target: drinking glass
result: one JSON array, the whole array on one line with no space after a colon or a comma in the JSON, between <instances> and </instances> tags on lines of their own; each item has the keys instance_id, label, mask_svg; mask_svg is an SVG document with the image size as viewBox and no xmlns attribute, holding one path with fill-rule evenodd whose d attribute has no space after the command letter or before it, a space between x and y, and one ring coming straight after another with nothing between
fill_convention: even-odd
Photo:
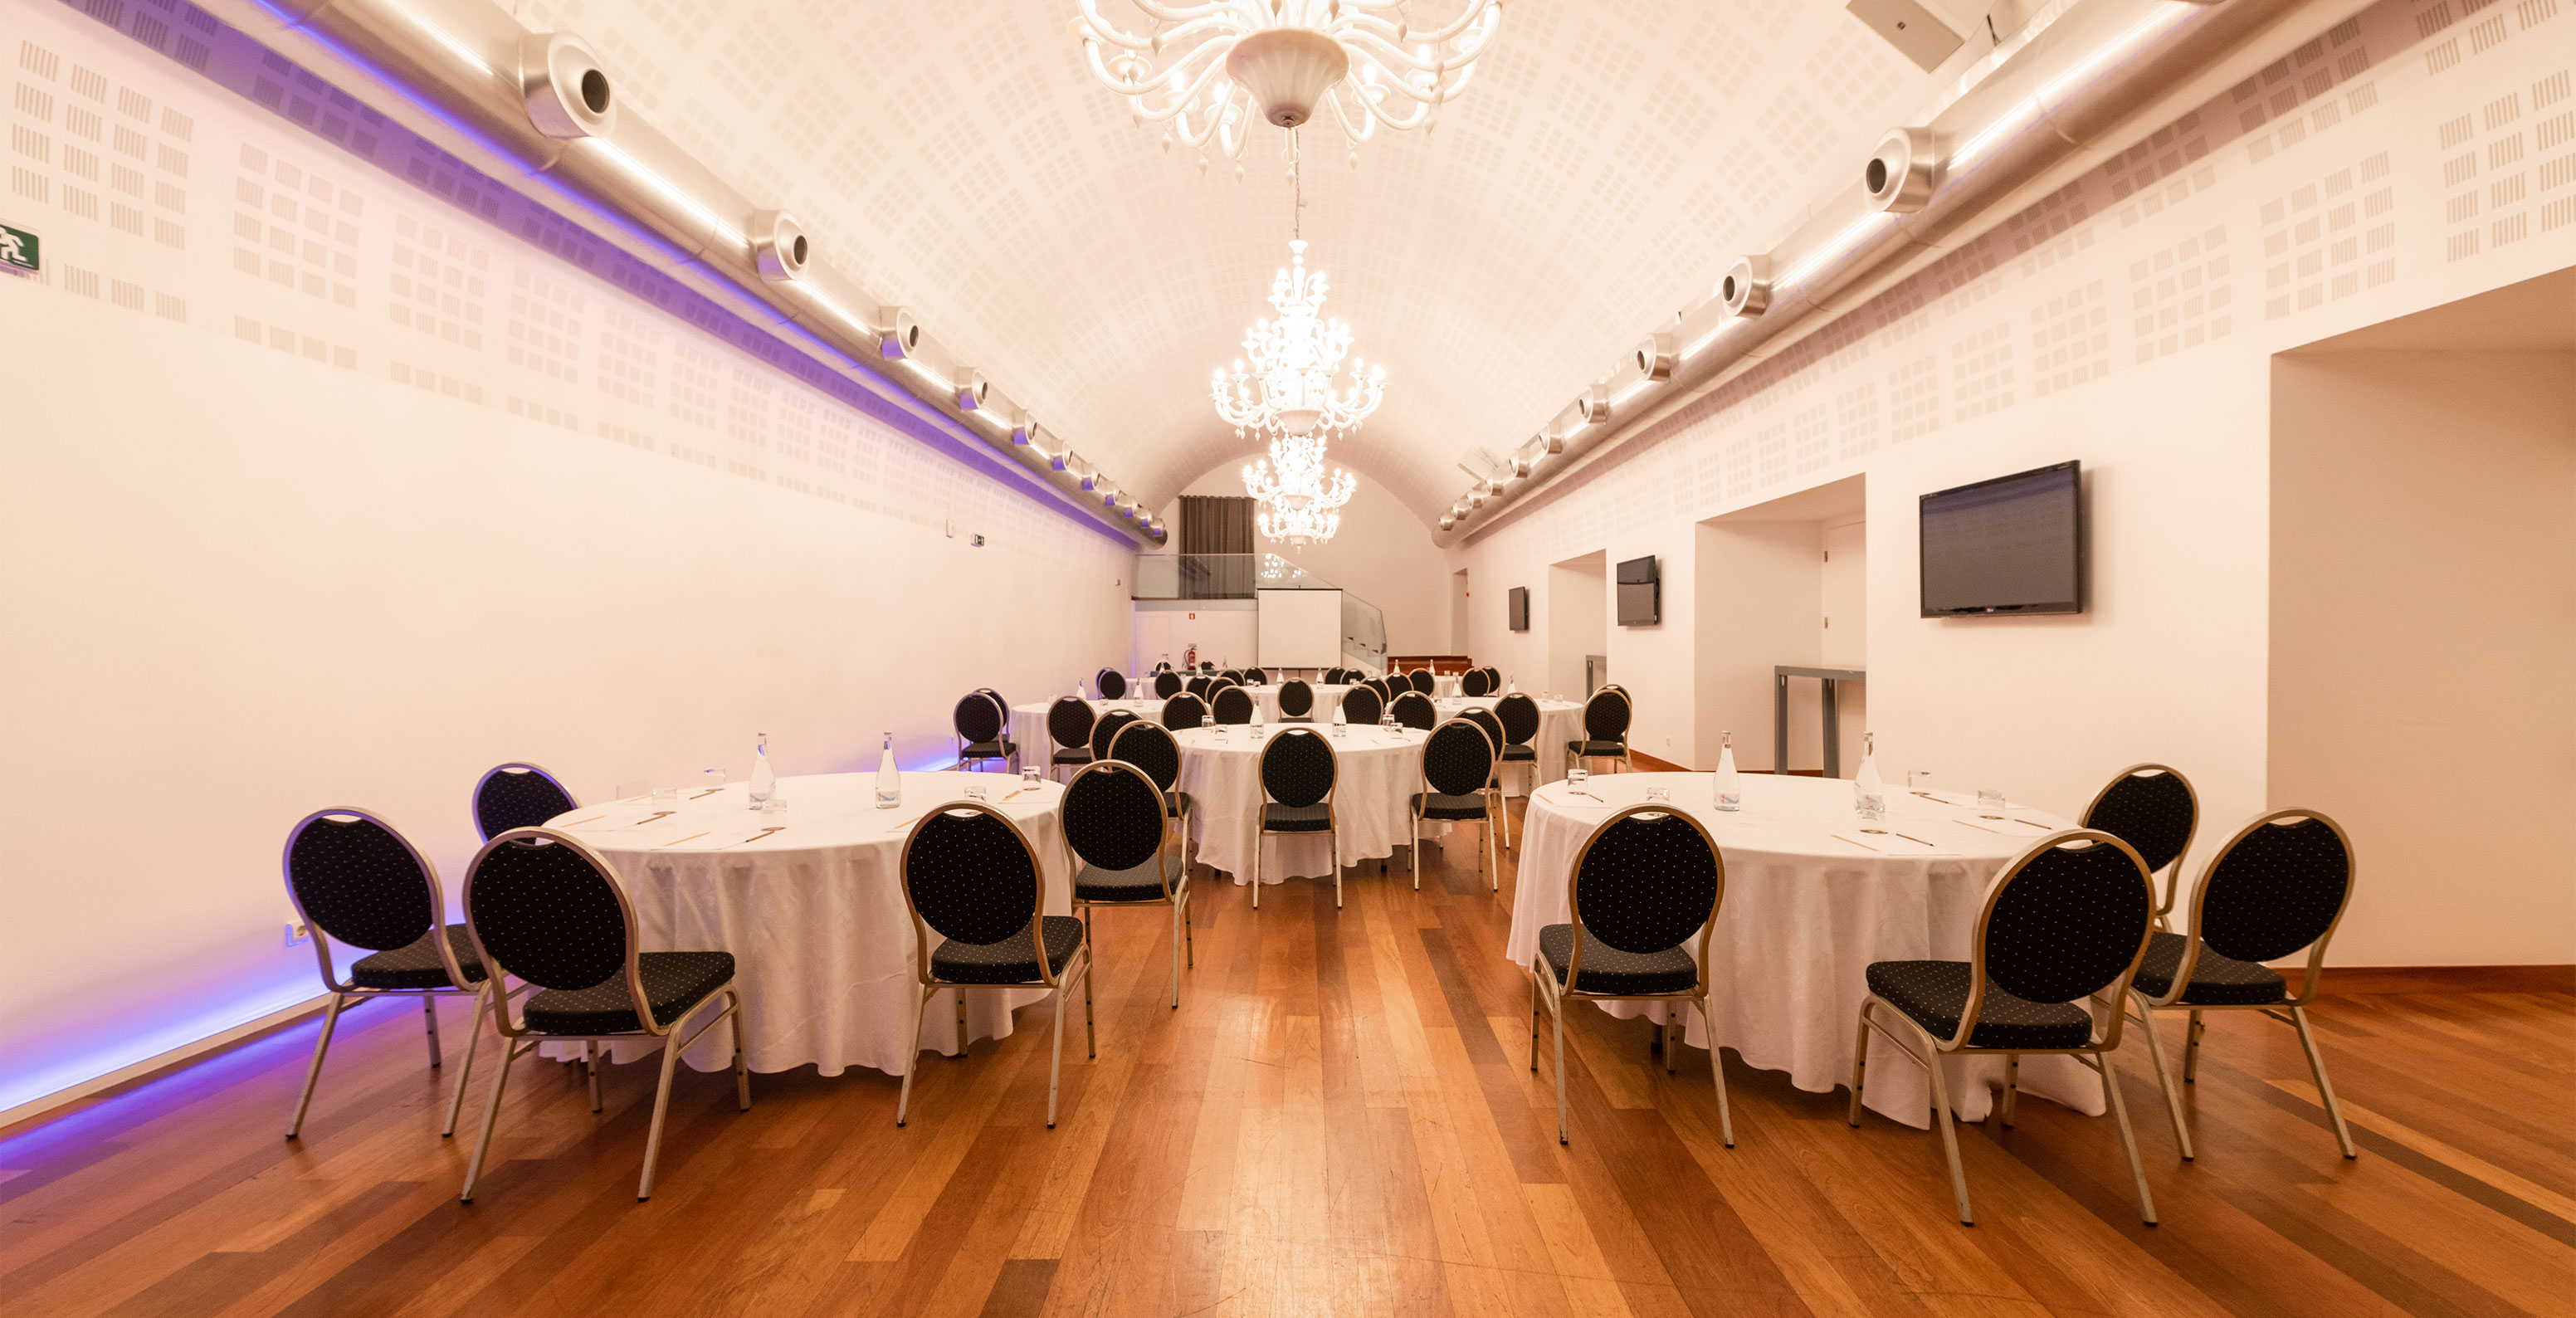
<instances>
[{"instance_id":1,"label":"drinking glass","mask_svg":"<svg viewBox=\"0 0 2576 1318\"><path fill-rule=\"evenodd\" d=\"M675 783L670 785L657 785L651 788L650 799L652 808L656 811L676 811L679 803L679 790Z\"/></svg>"},{"instance_id":2,"label":"drinking glass","mask_svg":"<svg viewBox=\"0 0 2576 1318\"><path fill-rule=\"evenodd\" d=\"M964 794L967 799L981 802L987 799L987 788L980 783L971 783L964 787Z\"/></svg>"},{"instance_id":3,"label":"drinking glass","mask_svg":"<svg viewBox=\"0 0 2576 1318\"><path fill-rule=\"evenodd\" d=\"M1987 812L1991 816L1999 815L2008 806L2003 789L1996 787L1980 787L1977 792L1977 803L1981 811Z\"/></svg>"},{"instance_id":4,"label":"drinking glass","mask_svg":"<svg viewBox=\"0 0 2576 1318\"><path fill-rule=\"evenodd\" d=\"M650 799L654 785L648 780L634 780L617 784L614 789L615 799L621 801Z\"/></svg>"},{"instance_id":5,"label":"drinking glass","mask_svg":"<svg viewBox=\"0 0 2576 1318\"><path fill-rule=\"evenodd\" d=\"M1670 789L1663 787L1651 787L1646 790L1645 798L1648 803L1670 804L1671 799Z\"/></svg>"},{"instance_id":6,"label":"drinking glass","mask_svg":"<svg viewBox=\"0 0 2576 1318\"><path fill-rule=\"evenodd\" d=\"M1918 769L1907 772L1908 790L1916 792L1928 792L1932 789L1933 774L1928 770Z\"/></svg>"},{"instance_id":7,"label":"drinking glass","mask_svg":"<svg viewBox=\"0 0 2576 1318\"><path fill-rule=\"evenodd\" d=\"M1040 781L1042 772L1035 766L1024 766L1021 771L1021 778L1025 787L1035 787Z\"/></svg>"},{"instance_id":8,"label":"drinking glass","mask_svg":"<svg viewBox=\"0 0 2576 1318\"><path fill-rule=\"evenodd\" d=\"M1568 770L1567 781L1575 787L1581 787L1587 780L1590 772L1584 767L1578 766Z\"/></svg>"},{"instance_id":9,"label":"drinking glass","mask_svg":"<svg viewBox=\"0 0 2576 1318\"><path fill-rule=\"evenodd\" d=\"M710 795L726 786L728 778L727 771L721 767L708 767L703 772L703 786L699 795Z\"/></svg>"}]
</instances>

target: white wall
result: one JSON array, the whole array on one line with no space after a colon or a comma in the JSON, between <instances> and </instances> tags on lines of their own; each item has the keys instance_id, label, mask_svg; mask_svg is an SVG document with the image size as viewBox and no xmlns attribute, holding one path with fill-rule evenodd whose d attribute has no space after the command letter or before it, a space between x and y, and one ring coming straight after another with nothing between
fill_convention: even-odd
<instances>
[{"instance_id":1,"label":"white wall","mask_svg":"<svg viewBox=\"0 0 2576 1318\"><path fill-rule=\"evenodd\" d=\"M2222 95L2179 121L2135 134L2133 148L1852 314L1832 332L1777 355L1647 436L1627 441L1477 531L1462 547L1477 580L1507 586L1594 551L1620 558L1661 543L1688 545L1694 523L1856 475L1865 475L1867 717L1886 769L1929 768L1945 786L2002 786L2018 800L2074 815L2117 767L2149 757L2180 765L2199 786L2212 828L2222 830L2266 807L2270 625L2270 357L2324 337L2576 264L2576 171L2545 164L2564 155L2562 117L2574 109L2565 9L2493 10L2473 43L2455 29L2425 38L2406 4L2383 2L2284 68L2306 72ZM1916 503L1922 493L2072 458L2085 463L2092 558L2087 612L2067 617L1929 620L1918 617ZM1699 703L1640 700L1640 747L1709 726ZM2519 947L2521 935L2489 922L2456 955L2488 961L2468 946ZM1480 615L1473 640L1479 656L1512 650L1510 637ZM2424 958L2344 943L2335 957ZM1700 618L1693 636L1723 633L1723 620Z\"/></svg>"},{"instance_id":2,"label":"white wall","mask_svg":"<svg viewBox=\"0 0 2576 1318\"><path fill-rule=\"evenodd\" d=\"M1731 732L1739 769L1770 769L1774 764L1774 668L1783 664L1814 665L1820 661L1821 550L1816 522L1792 521L1714 521L1697 524L1696 677L1698 692L1696 742L1708 749L1703 767L1715 767L1720 731ZM1815 764L1817 683L1802 679L1791 682L1790 720L1792 768Z\"/></svg>"},{"instance_id":3,"label":"white wall","mask_svg":"<svg viewBox=\"0 0 2576 1318\"><path fill-rule=\"evenodd\" d=\"M1170 609L1140 603L1133 611L1133 672L1144 672L1167 655L1174 668L1183 667L1193 646L1200 661L1217 663L1220 668L1249 666L1257 661L1258 614L1252 607L1234 607L1237 601L1196 601L1188 608Z\"/></svg>"},{"instance_id":4,"label":"white wall","mask_svg":"<svg viewBox=\"0 0 2576 1318\"><path fill-rule=\"evenodd\" d=\"M1446 653L1451 642L1452 566L1449 554L1432 543L1431 529L1405 504L1372 479L1355 472L1354 494L1341 511L1340 530L1333 540L1298 547L1256 540L1256 552L1276 554L1379 608L1385 617L1389 655ZM1245 493L1238 460L1201 475L1184 489L1183 494L1240 497ZM1501 596L1479 593L1471 603L1494 612L1497 627L1501 626ZM1179 526L1177 498L1164 511L1166 522Z\"/></svg>"},{"instance_id":5,"label":"white wall","mask_svg":"<svg viewBox=\"0 0 2576 1318\"><path fill-rule=\"evenodd\" d=\"M1544 616L1544 631L1534 616L1534 633L1547 638L1542 667L1547 676L1545 689L1566 698L1581 700L1586 692L1586 656L1608 654L1609 604L1603 555L1597 553L1546 567L1544 573L1543 605L1534 605L1534 615ZM1492 643L1491 650L1508 658L1493 662L1516 681L1519 667L1510 660L1530 658L1526 646ZM1487 637L1500 630L1477 618L1478 656L1487 653Z\"/></svg>"},{"instance_id":6,"label":"white wall","mask_svg":"<svg viewBox=\"0 0 2576 1318\"><path fill-rule=\"evenodd\" d=\"M2361 964L2564 963L2576 947L2576 874L2556 827L2576 789L2576 527L2576 352L2360 352L2281 355L2273 372L2269 800L2327 811L2354 837L2361 882L2335 942L2340 956Z\"/></svg>"},{"instance_id":7,"label":"white wall","mask_svg":"<svg viewBox=\"0 0 2576 1318\"><path fill-rule=\"evenodd\" d=\"M219 90L61 6L16 6L0 29L8 50L48 55L17 76L45 96L46 156L22 155L8 218L44 234L44 276L0 278L0 389L9 400L0 460L0 834L12 839L0 883L0 951L13 1008L0 1028L0 1109L320 993L309 947L286 948L278 854L289 826L317 807L356 805L381 811L426 849L454 892L475 841L465 806L475 776L507 758L546 763L588 800L634 779L674 779L713 764L744 772L758 732L786 774L861 768L890 730L908 766L946 759L948 706L968 687L1042 694L1127 653L1126 550L1103 533L783 374L651 304ZM158 211L182 245L153 241L71 210L90 184L68 165L68 107L119 111L147 97L139 118L178 206ZM455 303L397 294L435 278ZM273 207L286 259L267 265Z\"/></svg>"}]
</instances>

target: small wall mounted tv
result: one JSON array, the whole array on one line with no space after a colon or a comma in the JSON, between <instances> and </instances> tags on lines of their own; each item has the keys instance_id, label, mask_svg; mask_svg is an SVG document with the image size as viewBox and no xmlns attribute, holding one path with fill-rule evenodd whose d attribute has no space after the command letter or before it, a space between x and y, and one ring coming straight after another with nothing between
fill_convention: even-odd
<instances>
[{"instance_id":1,"label":"small wall mounted tv","mask_svg":"<svg viewBox=\"0 0 2576 1318\"><path fill-rule=\"evenodd\" d=\"M1919 512L1921 617L1985 616L2082 613L2086 552L2079 462L2070 461L1920 496Z\"/></svg>"},{"instance_id":2,"label":"small wall mounted tv","mask_svg":"<svg viewBox=\"0 0 2576 1318\"><path fill-rule=\"evenodd\" d=\"M1515 632L1525 632L1530 629L1529 614L1529 591L1527 587L1513 587L1508 591L1508 629Z\"/></svg>"},{"instance_id":3,"label":"small wall mounted tv","mask_svg":"<svg viewBox=\"0 0 2576 1318\"><path fill-rule=\"evenodd\" d=\"M1616 571L1617 621L1620 626L1656 626L1660 619L1660 582L1656 557L1647 556L1618 563Z\"/></svg>"}]
</instances>

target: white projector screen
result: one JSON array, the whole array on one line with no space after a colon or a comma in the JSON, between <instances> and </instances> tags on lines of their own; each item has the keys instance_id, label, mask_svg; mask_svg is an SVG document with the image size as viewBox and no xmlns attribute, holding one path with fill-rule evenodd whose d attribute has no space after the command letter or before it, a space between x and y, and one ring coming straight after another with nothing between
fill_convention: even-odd
<instances>
[{"instance_id":1,"label":"white projector screen","mask_svg":"<svg viewBox=\"0 0 2576 1318\"><path fill-rule=\"evenodd\" d=\"M1271 668L1320 668L1340 665L1342 649L1342 591L1332 589L1258 589L1258 663Z\"/></svg>"}]
</instances>

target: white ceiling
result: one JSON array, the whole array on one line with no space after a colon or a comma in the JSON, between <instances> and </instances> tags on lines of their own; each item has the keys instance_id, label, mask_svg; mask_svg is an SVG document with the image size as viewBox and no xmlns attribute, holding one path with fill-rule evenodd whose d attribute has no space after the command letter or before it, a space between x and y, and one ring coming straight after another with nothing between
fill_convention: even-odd
<instances>
[{"instance_id":1,"label":"white ceiling","mask_svg":"<svg viewBox=\"0 0 2576 1318\"><path fill-rule=\"evenodd\" d=\"M817 233L823 254L879 296L914 309L925 327L1151 507L1205 471L1254 450L1215 419L1206 392L1210 370L1233 359L1285 256L1291 211L1281 132L1261 129L1245 152L1243 181L1221 160L1202 175L1185 147L1166 152L1082 63L1064 0L520 0L521 22L576 31L602 50L628 102L757 199L785 205ZM1310 259L1332 277L1327 312L1353 324L1357 354L1388 368L1385 406L1333 456L1375 477L1428 521L1466 485L1456 459L1471 446L1506 452L1709 284L1740 249L1767 246L1810 199L1847 177L1881 132L1931 97L1935 84L1834 4L1791 0L1516 0L1472 84L1429 135L1378 136L1351 167L1336 129L1308 130L1306 188ZM1421 0L1417 23L1454 11L1457 0Z\"/></svg>"}]
</instances>

